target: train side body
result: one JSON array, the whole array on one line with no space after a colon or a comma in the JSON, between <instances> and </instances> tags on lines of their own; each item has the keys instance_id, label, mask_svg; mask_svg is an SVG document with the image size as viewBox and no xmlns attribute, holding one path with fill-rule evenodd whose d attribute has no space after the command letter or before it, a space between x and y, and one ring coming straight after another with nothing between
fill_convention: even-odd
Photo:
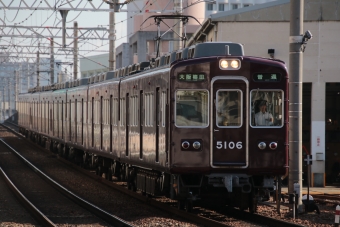
<instances>
[{"instance_id":1,"label":"train side body","mask_svg":"<svg viewBox=\"0 0 340 227\"><path fill-rule=\"evenodd\" d=\"M78 86L64 87L46 91L35 89L32 93L20 94L18 99L19 121L20 129L23 134L64 157L88 167L96 169L97 174L111 180L115 177L120 180L127 182L129 188L153 195L164 194L178 200L180 208L185 200L187 205L193 201L213 194L229 200L241 207L254 210L255 202L265 189L273 187L274 179L287 173L288 163L288 76L285 64L278 60L244 56L242 45L235 43L212 43L198 44L167 56L156 59L154 68L153 62L130 66L109 73L111 78L97 83L93 83L92 79L82 79ZM143 65L152 69L135 69ZM112 78L114 74L120 75L116 78ZM176 56L177 60L169 61Z\"/></svg>"}]
</instances>

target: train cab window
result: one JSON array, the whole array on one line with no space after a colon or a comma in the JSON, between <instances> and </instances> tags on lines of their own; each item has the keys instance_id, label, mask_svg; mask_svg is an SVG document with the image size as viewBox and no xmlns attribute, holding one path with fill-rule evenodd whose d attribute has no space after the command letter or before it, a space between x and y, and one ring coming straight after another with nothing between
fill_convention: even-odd
<instances>
[{"instance_id":1,"label":"train cab window","mask_svg":"<svg viewBox=\"0 0 340 227\"><path fill-rule=\"evenodd\" d=\"M250 122L252 127L283 127L283 104L282 99L283 95L283 91L279 90L262 90L256 89L258 90L252 90L250 95L251 105L251 118Z\"/></svg>"},{"instance_id":2,"label":"train cab window","mask_svg":"<svg viewBox=\"0 0 340 227\"><path fill-rule=\"evenodd\" d=\"M216 123L218 127L241 127L242 125L242 91L240 90L233 90L227 89L229 90L222 89L224 90L218 90L216 96L217 97L216 102Z\"/></svg>"},{"instance_id":3,"label":"train cab window","mask_svg":"<svg viewBox=\"0 0 340 227\"><path fill-rule=\"evenodd\" d=\"M209 123L208 120L208 113L209 107L208 109L209 102L208 104L209 96L207 90L177 90L176 93L175 122L176 127L207 127Z\"/></svg>"}]
</instances>

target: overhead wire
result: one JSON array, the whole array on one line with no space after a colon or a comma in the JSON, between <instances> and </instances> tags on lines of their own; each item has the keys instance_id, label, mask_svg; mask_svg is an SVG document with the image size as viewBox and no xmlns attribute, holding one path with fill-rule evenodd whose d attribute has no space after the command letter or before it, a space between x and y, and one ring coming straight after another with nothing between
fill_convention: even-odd
<instances>
[{"instance_id":1,"label":"overhead wire","mask_svg":"<svg viewBox=\"0 0 340 227\"><path fill-rule=\"evenodd\" d=\"M125 19L118 22L114 23L114 25L118 25L128 20L133 18L137 14L141 13L149 7L153 5L158 0L155 0L151 1L147 1L144 5L139 11L131 15L130 15ZM45 20L45 21L41 26L45 24L53 15L56 15L54 22L55 25L58 19L57 12L58 8L70 2L70 1L62 1L58 0L60 1L55 1L54 5L55 5L53 14ZM85 55L89 54L100 48L109 44L110 43L105 43L101 45L96 45L92 43L88 40L90 39L85 40L82 44L83 47L86 44L97 46L93 50L84 54ZM204 1L199 1L193 2L191 2L191 4L186 6L182 8L182 11L187 8L193 5ZM115 41L123 39L127 37L133 33L131 33L116 39L115 40ZM68 23L72 22L80 16L81 12L72 20L67 22ZM140 30L144 30L146 28L154 25L156 23L153 23L144 28L140 28ZM62 45L58 43L54 40L54 41L57 45L62 46ZM126 1L127 4L131 3L131 1ZM30 17L32 17L33 12L26 20ZM35 33L36 32L37 32L41 29L36 29ZM46 39L50 40L45 36L45 41ZM88 2L87 1L84 7L86 6ZM59 7L56 5L60 3ZM58 20L60 21L56 24L59 24L61 20ZM42 1L41 0L39 5L40 5ZM24 42L24 40L21 42L20 43ZM74 0L71 1L72 3ZM27 37L25 40L28 39ZM57 52L58 53L59 49Z\"/></svg>"}]
</instances>

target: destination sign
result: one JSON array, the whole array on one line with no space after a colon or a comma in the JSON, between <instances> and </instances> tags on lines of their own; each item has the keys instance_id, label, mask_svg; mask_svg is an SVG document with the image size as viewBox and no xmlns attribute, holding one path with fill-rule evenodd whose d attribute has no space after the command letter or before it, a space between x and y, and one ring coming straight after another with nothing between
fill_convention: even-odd
<instances>
[{"instance_id":1,"label":"destination sign","mask_svg":"<svg viewBox=\"0 0 340 227\"><path fill-rule=\"evenodd\" d=\"M178 74L178 79L179 81L190 82L201 82L206 80L206 78L205 74L199 73L180 73L182 74Z\"/></svg>"},{"instance_id":2,"label":"destination sign","mask_svg":"<svg viewBox=\"0 0 340 227\"><path fill-rule=\"evenodd\" d=\"M281 79L281 74L275 73L255 73L257 74L253 74L253 77L254 81L261 82L279 82Z\"/></svg>"}]
</instances>

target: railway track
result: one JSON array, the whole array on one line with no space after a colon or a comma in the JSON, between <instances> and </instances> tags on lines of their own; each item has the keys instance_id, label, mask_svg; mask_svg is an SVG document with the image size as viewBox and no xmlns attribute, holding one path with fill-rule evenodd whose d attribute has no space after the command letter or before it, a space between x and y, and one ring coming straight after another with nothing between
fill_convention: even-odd
<instances>
[{"instance_id":1,"label":"railway track","mask_svg":"<svg viewBox=\"0 0 340 227\"><path fill-rule=\"evenodd\" d=\"M68 166L90 177L96 181L115 189L120 191L141 201L146 204L151 205L163 211L190 221L205 226L234 226L230 223L235 223L239 222L242 223L241 226L246 226L251 224L253 226L274 226L274 225L278 227L283 226L303 226L300 225L267 217L246 212L242 212L238 210L232 209L223 209L218 211L199 207L194 207L193 212L191 213L181 211L183 210L178 210L175 201L164 200L159 198L157 199L144 196L139 193L137 193L127 190L127 187L123 187L124 184L115 184L100 177L87 170L83 169L76 165L62 158L57 158L62 162Z\"/></svg>"},{"instance_id":2,"label":"railway track","mask_svg":"<svg viewBox=\"0 0 340 227\"><path fill-rule=\"evenodd\" d=\"M1 206L0 211L0 216L1 224L5 226L9 226L15 221L19 220L26 224L30 226L34 226L39 225L32 213L28 211L31 207L26 207L19 201L26 201L22 195L13 184L8 177L4 171L0 167L0 192L1 190L0 197L0 202ZM0 156L1 158L1 153Z\"/></svg>"},{"instance_id":3,"label":"railway track","mask_svg":"<svg viewBox=\"0 0 340 227\"><path fill-rule=\"evenodd\" d=\"M1 172L12 190L19 198L19 199L40 224L44 226L57 226L69 224L82 225L89 223L96 223L96 226L132 226L127 222L104 211L79 197L57 183L33 165L5 142L0 138L0 146L1 154L7 157L0 160Z\"/></svg>"}]
</instances>

